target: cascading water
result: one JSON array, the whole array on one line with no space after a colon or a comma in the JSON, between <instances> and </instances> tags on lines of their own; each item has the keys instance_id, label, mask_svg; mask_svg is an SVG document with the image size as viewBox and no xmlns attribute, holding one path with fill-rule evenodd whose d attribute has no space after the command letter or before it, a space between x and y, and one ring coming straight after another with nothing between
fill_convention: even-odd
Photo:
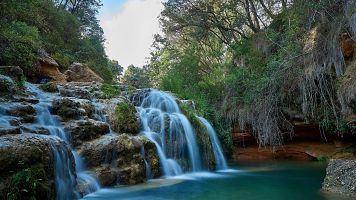
<instances>
[{"instance_id":1,"label":"cascading water","mask_svg":"<svg viewBox=\"0 0 356 200\"><path fill-rule=\"evenodd\" d=\"M159 155L161 166L164 176L173 176L182 174L185 171L192 171L194 172L202 170L202 164L200 153L192 126L189 121L181 112L178 105L175 100L175 98L168 94L160 91L153 90L149 92L148 96L143 99L141 105L137 107L140 117L142 125L142 134L144 135L156 145L158 155ZM166 133L170 133L167 137Z\"/></svg>"},{"instance_id":2,"label":"cascading water","mask_svg":"<svg viewBox=\"0 0 356 200\"><path fill-rule=\"evenodd\" d=\"M70 199L79 198L79 194L75 189L75 177L71 170L71 165L70 152L75 159L78 181L84 183L87 187L87 193L94 192L100 188L99 184L94 177L92 177L89 173L85 171L85 167L80 157L72 147L71 151L66 151L64 145L58 145L52 144L52 148L54 153L55 177L56 186L57 190L57 200L65 200ZM45 93L40 90L35 86L31 84L27 83L26 86L28 90L35 94L38 98L39 102L36 106L37 120L37 124L45 128L49 131L50 135L56 136L63 140L65 144L69 147L71 147L70 143L65 133L58 120L50 113L50 109L51 103L54 97L52 94Z\"/></svg>"},{"instance_id":3,"label":"cascading water","mask_svg":"<svg viewBox=\"0 0 356 200\"><path fill-rule=\"evenodd\" d=\"M204 118L202 117L198 117L201 122L207 129L210 139L212 143L213 150L216 163L216 168L219 170L224 170L228 168L228 166L226 160L222 151L221 146L216 133L214 129L210 123Z\"/></svg>"}]
</instances>

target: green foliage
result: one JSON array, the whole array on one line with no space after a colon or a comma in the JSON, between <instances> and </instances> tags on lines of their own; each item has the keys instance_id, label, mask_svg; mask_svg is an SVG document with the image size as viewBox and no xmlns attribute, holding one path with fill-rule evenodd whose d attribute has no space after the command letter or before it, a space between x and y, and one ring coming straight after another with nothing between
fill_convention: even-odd
<instances>
[{"instance_id":1,"label":"green foliage","mask_svg":"<svg viewBox=\"0 0 356 200\"><path fill-rule=\"evenodd\" d=\"M12 22L8 24L0 24L0 64L5 65L18 65L23 67L24 71L28 73L33 72L37 70L34 66L37 60L36 61L37 50L41 47L41 43L39 33L36 27L29 26L23 22Z\"/></svg>"},{"instance_id":2,"label":"green foliage","mask_svg":"<svg viewBox=\"0 0 356 200\"><path fill-rule=\"evenodd\" d=\"M103 33L96 16L101 5L100 0L80 1L32 0L31 1L19 0L21 1L3 0L0 5L0 36L0 65L18 65L24 69L25 75L29 76L33 76L37 65L37 52L40 48L44 48L59 64L63 70L67 69L72 62L81 62L87 64L100 76L108 83L112 82L113 76L112 71L105 53ZM66 5L61 4L66 2Z\"/></svg>"},{"instance_id":3,"label":"green foliage","mask_svg":"<svg viewBox=\"0 0 356 200\"><path fill-rule=\"evenodd\" d=\"M104 98L113 98L119 96L121 94L121 90L119 86L117 85L103 84L101 88L101 90L104 94Z\"/></svg>"},{"instance_id":4,"label":"green foliage","mask_svg":"<svg viewBox=\"0 0 356 200\"><path fill-rule=\"evenodd\" d=\"M150 87L149 79L146 67L140 68L141 67L136 67L132 65L130 65L125 72L125 73L121 81L122 81L123 84L127 84L128 86L132 86L136 88L146 88Z\"/></svg>"},{"instance_id":5,"label":"green foliage","mask_svg":"<svg viewBox=\"0 0 356 200\"><path fill-rule=\"evenodd\" d=\"M12 200L27 200L46 199L46 194L48 194L49 188L48 188L43 184L43 180L46 176L44 170L39 166L38 166L30 168L24 169L18 172L12 176L10 183L9 190L7 194L7 199Z\"/></svg>"}]
</instances>

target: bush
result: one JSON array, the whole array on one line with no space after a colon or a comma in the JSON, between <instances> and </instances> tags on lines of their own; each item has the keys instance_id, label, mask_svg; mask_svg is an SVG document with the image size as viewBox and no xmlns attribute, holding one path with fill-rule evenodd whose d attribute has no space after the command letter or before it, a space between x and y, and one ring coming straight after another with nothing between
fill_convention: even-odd
<instances>
[{"instance_id":1,"label":"bush","mask_svg":"<svg viewBox=\"0 0 356 200\"><path fill-rule=\"evenodd\" d=\"M21 66L25 73L25 74L34 73L37 69L35 64L37 60L37 50L41 47L41 43L38 30L36 27L29 26L23 22L12 22L12 23L0 25L0 65L16 65Z\"/></svg>"},{"instance_id":2,"label":"bush","mask_svg":"<svg viewBox=\"0 0 356 200\"><path fill-rule=\"evenodd\" d=\"M111 98L119 96L121 93L120 87L117 85L103 84L101 88L101 90L104 94L104 98Z\"/></svg>"},{"instance_id":3,"label":"bush","mask_svg":"<svg viewBox=\"0 0 356 200\"><path fill-rule=\"evenodd\" d=\"M47 195L50 189L47 187L42 183L45 177L45 173L43 169L39 166L35 166L37 167L28 168L20 171L13 175L10 182L9 190L7 194L7 199L12 200L26 200L47 199L46 194Z\"/></svg>"}]
</instances>

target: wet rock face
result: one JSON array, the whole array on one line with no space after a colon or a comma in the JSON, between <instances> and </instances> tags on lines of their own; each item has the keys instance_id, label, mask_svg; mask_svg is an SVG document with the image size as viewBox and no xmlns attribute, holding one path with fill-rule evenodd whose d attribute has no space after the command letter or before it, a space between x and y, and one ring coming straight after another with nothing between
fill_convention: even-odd
<instances>
[{"instance_id":1,"label":"wet rock face","mask_svg":"<svg viewBox=\"0 0 356 200\"><path fill-rule=\"evenodd\" d=\"M71 119L79 119L85 116L89 116L93 113L93 108L91 102L88 100L83 99L67 98L61 98L59 99L55 99L52 103L52 110L53 114L59 115L63 119L61 120L67 121Z\"/></svg>"},{"instance_id":2,"label":"wet rock face","mask_svg":"<svg viewBox=\"0 0 356 200\"><path fill-rule=\"evenodd\" d=\"M22 122L27 123L31 123L35 122L36 118L35 120L36 111L32 104L23 102L19 103L14 103L10 105L10 104L5 108L6 110L6 114L11 116L16 117Z\"/></svg>"},{"instance_id":3,"label":"wet rock face","mask_svg":"<svg viewBox=\"0 0 356 200\"><path fill-rule=\"evenodd\" d=\"M140 106L144 98L145 99L147 97L152 90L149 88L145 89L142 89L136 90L132 95L131 94L129 98L133 105L136 106Z\"/></svg>"},{"instance_id":4,"label":"wet rock face","mask_svg":"<svg viewBox=\"0 0 356 200\"><path fill-rule=\"evenodd\" d=\"M324 190L336 193L339 193L356 197L356 160L350 160L332 159L329 163L326 172L326 176L324 180L323 187Z\"/></svg>"},{"instance_id":5,"label":"wet rock face","mask_svg":"<svg viewBox=\"0 0 356 200\"><path fill-rule=\"evenodd\" d=\"M103 186L110 186L118 184L126 185L130 185L144 182L147 179L146 174L146 167L144 163L144 157L150 163L153 177L157 177L160 175L159 170L159 159L156 153L155 145L146 139L144 139L140 136L130 136L126 134L119 135L113 134L101 136L101 138L83 145L81 149L80 154L84 159L89 167L93 169L96 173L98 178ZM145 148L145 154L143 155L142 149Z\"/></svg>"},{"instance_id":6,"label":"wet rock face","mask_svg":"<svg viewBox=\"0 0 356 200\"><path fill-rule=\"evenodd\" d=\"M76 147L82 144L83 142L92 140L98 138L103 135L109 133L109 128L108 124L100 121L97 121L90 119L86 120L82 120L72 121L68 123L66 123L64 129L66 133L70 136L72 143Z\"/></svg>"},{"instance_id":7,"label":"wet rock face","mask_svg":"<svg viewBox=\"0 0 356 200\"><path fill-rule=\"evenodd\" d=\"M21 134L21 129L18 127L6 127L4 128L0 127L0 136L12 134Z\"/></svg>"},{"instance_id":8,"label":"wet rock face","mask_svg":"<svg viewBox=\"0 0 356 200\"><path fill-rule=\"evenodd\" d=\"M155 178L160 177L161 174L160 169L160 163L159 156L158 156L155 144L146 138L142 137L141 137L138 139L142 142L144 149L144 155L143 155L149 165L151 169L151 177L149 178Z\"/></svg>"},{"instance_id":9,"label":"wet rock face","mask_svg":"<svg viewBox=\"0 0 356 200\"><path fill-rule=\"evenodd\" d=\"M40 199L55 199L54 182L54 178L53 153L49 142L58 143L62 142L57 138L42 136L31 134L21 134L19 135L8 135L0 137L0 199L6 199L9 192L17 186L11 181L15 178L27 178L27 175L31 175L31 178L41 179L41 184L37 189L37 197Z\"/></svg>"}]
</instances>

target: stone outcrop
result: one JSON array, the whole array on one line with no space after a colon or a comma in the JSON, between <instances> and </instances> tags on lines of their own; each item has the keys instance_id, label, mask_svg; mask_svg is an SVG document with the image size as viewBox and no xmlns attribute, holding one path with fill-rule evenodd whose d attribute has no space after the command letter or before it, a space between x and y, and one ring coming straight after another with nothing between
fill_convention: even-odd
<instances>
[{"instance_id":1,"label":"stone outcrop","mask_svg":"<svg viewBox=\"0 0 356 200\"><path fill-rule=\"evenodd\" d=\"M91 103L90 101L85 99L67 98L58 98L60 99L55 99L52 103L52 112L57 115L58 115L63 119L61 120L67 121L73 119L81 119L81 118L90 116L93 112L93 108Z\"/></svg>"},{"instance_id":2,"label":"stone outcrop","mask_svg":"<svg viewBox=\"0 0 356 200\"><path fill-rule=\"evenodd\" d=\"M30 181L35 181L31 179L41 180L41 184L36 189L36 196L40 199L55 199L54 170L52 145L59 145L63 142L57 138L31 134L21 134L19 135L9 135L0 137L0 199L7 199L7 195L13 193L18 185L12 180L16 177L20 181L26 182L26 178L30 178ZM74 175L74 164L72 168ZM26 198L26 195L21 197ZM22 195L21 193L16 195Z\"/></svg>"},{"instance_id":3,"label":"stone outcrop","mask_svg":"<svg viewBox=\"0 0 356 200\"><path fill-rule=\"evenodd\" d=\"M342 194L351 196L356 197L356 160L351 160L331 159L326 170L326 176L324 180L323 187L324 190L335 193L340 193Z\"/></svg>"},{"instance_id":4,"label":"stone outcrop","mask_svg":"<svg viewBox=\"0 0 356 200\"><path fill-rule=\"evenodd\" d=\"M60 82L66 82L67 77L62 73L60 72L58 68L59 66L57 62L52 58L51 58L45 50L41 49L38 53L39 62L40 62L39 70L39 74L40 78L47 78L51 81Z\"/></svg>"},{"instance_id":5,"label":"stone outcrop","mask_svg":"<svg viewBox=\"0 0 356 200\"><path fill-rule=\"evenodd\" d=\"M148 178L146 174L146 165L145 167L144 158L150 164L153 177L157 177L160 175L159 166L159 159L156 153L155 145L151 142L139 136L130 136L126 134L117 135L115 134L108 134L110 135L105 135L94 141L84 144L81 149L80 154L84 159L89 167L95 171L101 183L105 186L109 186L119 184L128 185L140 183L144 182Z\"/></svg>"},{"instance_id":6,"label":"stone outcrop","mask_svg":"<svg viewBox=\"0 0 356 200\"><path fill-rule=\"evenodd\" d=\"M82 144L83 142L93 140L100 137L101 136L106 134L109 133L109 128L108 124L100 121L97 121L90 119L86 120L82 120L72 121L68 123L66 123L64 129L65 131L71 139L71 143L76 147Z\"/></svg>"},{"instance_id":7,"label":"stone outcrop","mask_svg":"<svg viewBox=\"0 0 356 200\"><path fill-rule=\"evenodd\" d=\"M97 82L102 83L105 81L87 66L81 63L73 63L65 73L65 74L68 78L66 79L70 82Z\"/></svg>"},{"instance_id":8,"label":"stone outcrop","mask_svg":"<svg viewBox=\"0 0 356 200\"><path fill-rule=\"evenodd\" d=\"M59 94L63 97L73 97L81 99L91 99L94 97L100 96L101 95L97 93L100 93L101 84L99 83L92 83L94 82L86 83L79 83L78 82L74 83L60 84L58 86Z\"/></svg>"}]
</instances>

